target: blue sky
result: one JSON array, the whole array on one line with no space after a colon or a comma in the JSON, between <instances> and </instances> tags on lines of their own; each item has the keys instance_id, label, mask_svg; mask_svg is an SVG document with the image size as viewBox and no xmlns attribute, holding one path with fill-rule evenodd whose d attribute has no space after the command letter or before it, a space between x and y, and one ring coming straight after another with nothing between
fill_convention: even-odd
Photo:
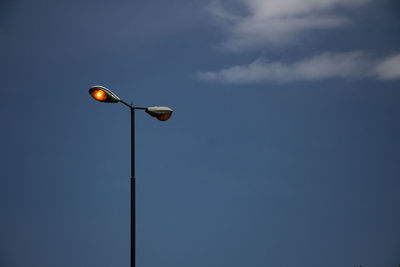
<instances>
[{"instance_id":1,"label":"blue sky","mask_svg":"<svg viewBox=\"0 0 400 267\"><path fill-rule=\"evenodd\" d=\"M5 267L34 266L129 266L129 214L130 138L129 111L121 104L104 104L93 101L87 92L90 86L100 84L109 88L126 101L141 106L169 106L175 110L170 120L162 123L138 111L136 115L137 237L137 267L266 266L332 267L360 265L367 267L392 267L400 263L400 213L399 117L400 77L400 4L394 0L313 0L149 1L16 1L1 1L0 14L1 127L0 182L0 265Z\"/></svg>"}]
</instances>

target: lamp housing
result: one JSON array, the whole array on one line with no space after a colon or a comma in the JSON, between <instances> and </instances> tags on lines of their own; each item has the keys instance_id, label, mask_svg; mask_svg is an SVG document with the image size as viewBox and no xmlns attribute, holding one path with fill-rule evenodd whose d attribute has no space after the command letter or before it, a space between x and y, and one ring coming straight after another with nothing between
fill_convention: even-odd
<instances>
[{"instance_id":1,"label":"lamp housing","mask_svg":"<svg viewBox=\"0 0 400 267\"><path fill-rule=\"evenodd\" d=\"M168 120L171 116L173 111L171 108L167 107L160 107L157 106L153 107L147 107L145 110L145 112L161 121L164 121Z\"/></svg>"},{"instance_id":2,"label":"lamp housing","mask_svg":"<svg viewBox=\"0 0 400 267\"><path fill-rule=\"evenodd\" d=\"M89 90L89 94L96 100L101 102L110 103L116 103L120 101L120 98L111 91L108 89L102 86L96 85L97 86L92 86Z\"/></svg>"}]
</instances>

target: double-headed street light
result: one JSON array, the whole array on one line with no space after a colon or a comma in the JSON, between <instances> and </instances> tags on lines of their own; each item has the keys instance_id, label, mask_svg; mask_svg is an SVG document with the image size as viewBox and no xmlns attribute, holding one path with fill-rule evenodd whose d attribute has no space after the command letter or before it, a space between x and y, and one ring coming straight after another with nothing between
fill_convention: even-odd
<instances>
[{"instance_id":1,"label":"double-headed street light","mask_svg":"<svg viewBox=\"0 0 400 267\"><path fill-rule=\"evenodd\" d=\"M130 108L131 114L131 255L130 259L131 263L131 267L135 267L135 133L134 129L135 125L134 122L135 116L134 112L136 109L145 110L145 112L161 121L166 121L171 117L173 110L168 107L146 107L148 108L141 107L137 107L128 104L122 100L110 90L102 86L93 86L89 89L89 93L95 100L106 103L116 103L120 102L126 106Z\"/></svg>"},{"instance_id":2,"label":"double-headed street light","mask_svg":"<svg viewBox=\"0 0 400 267\"><path fill-rule=\"evenodd\" d=\"M122 100L110 90L102 86L92 86L89 90L89 94L95 99L101 102L110 103L116 103L120 102L125 105L134 110L135 109L143 109L149 114L154 117L155 117L161 121L165 121L169 119L173 111L173 110L168 107L146 107L148 108L136 107L128 104Z\"/></svg>"}]
</instances>

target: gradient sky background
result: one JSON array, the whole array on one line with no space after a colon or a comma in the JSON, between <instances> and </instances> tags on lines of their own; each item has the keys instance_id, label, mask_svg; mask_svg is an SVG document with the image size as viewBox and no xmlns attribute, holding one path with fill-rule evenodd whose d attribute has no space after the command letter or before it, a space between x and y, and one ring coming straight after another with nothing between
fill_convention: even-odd
<instances>
[{"instance_id":1,"label":"gradient sky background","mask_svg":"<svg viewBox=\"0 0 400 267\"><path fill-rule=\"evenodd\" d=\"M207 0L87 1L1 0L0 7L1 130L0 135L0 267L44 267L129 266L130 113L123 105L98 103L88 95L89 86L100 84L108 87L125 100L140 106L166 105L176 110L170 120L162 123L141 112L136 113L137 239L137 267L144 267L262 267L342 267L357 264L366 267L393 267L400 263L400 123L400 5L398 0L245 0L217 1Z\"/></svg>"}]
</instances>

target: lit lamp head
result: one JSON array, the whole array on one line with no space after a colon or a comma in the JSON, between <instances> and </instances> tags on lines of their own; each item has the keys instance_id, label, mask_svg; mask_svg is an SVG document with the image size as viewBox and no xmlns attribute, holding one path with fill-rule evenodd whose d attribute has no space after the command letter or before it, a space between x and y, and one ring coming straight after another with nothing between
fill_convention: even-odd
<instances>
[{"instance_id":1,"label":"lit lamp head","mask_svg":"<svg viewBox=\"0 0 400 267\"><path fill-rule=\"evenodd\" d=\"M92 86L89 90L89 94L96 100L101 102L112 103L116 103L120 101L120 98L108 89L102 86Z\"/></svg>"},{"instance_id":2,"label":"lit lamp head","mask_svg":"<svg viewBox=\"0 0 400 267\"><path fill-rule=\"evenodd\" d=\"M171 116L173 111L171 108L167 107L150 107L146 108L145 112L161 121L165 121L169 119Z\"/></svg>"}]
</instances>

